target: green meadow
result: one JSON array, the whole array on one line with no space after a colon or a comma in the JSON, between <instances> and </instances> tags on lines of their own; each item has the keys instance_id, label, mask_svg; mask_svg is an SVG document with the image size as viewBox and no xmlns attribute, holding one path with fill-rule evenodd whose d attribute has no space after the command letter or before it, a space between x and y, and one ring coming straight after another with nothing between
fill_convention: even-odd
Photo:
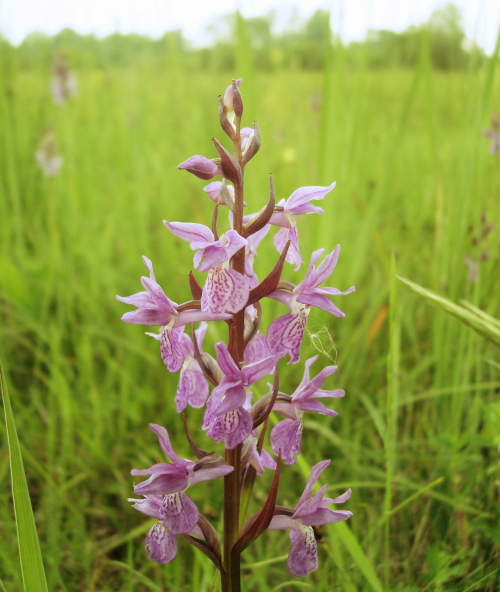
<instances>
[{"instance_id":1,"label":"green meadow","mask_svg":"<svg viewBox=\"0 0 500 592\"><path fill-rule=\"evenodd\" d=\"M119 321L130 308L114 298L139 292L145 254L153 261L158 281L175 302L189 301L188 275L194 255L187 244L168 233L161 220L210 223L212 206L202 189L207 183L175 168L194 153L215 157L211 136L226 142L218 123L217 98L234 77L243 76L244 125L258 121L263 145L246 170L246 200L249 212L259 210L268 198L268 175L273 172L277 198L287 198L298 186L338 184L322 203L325 214L304 216L298 221L302 254L307 262L313 249L341 247L340 261L328 284L344 290L355 284L356 292L333 300L347 315L341 320L313 308L299 364L280 366L281 390L291 394L301 379L304 359L320 353L312 374L333 361L340 367L325 388L345 388L346 396L333 402L338 418L307 414L300 462L283 469L277 503L294 507L313 464L327 458L333 461L322 477L333 497L352 487L351 520L318 531L320 568L300 581L289 574L285 565L290 543L287 531L267 532L243 553L244 591L313 590L320 592L494 592L500 588L500 360L498 348L423 299L395 277L400 275L458 302L464 299L495 317L500 318L500 227L487 231L488 224L500 221L500 164L483 135L495 110L500 110L500 80L495 57L460 71L432 69L424 42L416 68L368 68L361 55L355 63L346 59L340 46L327 55L325 70L307 71L292 64L268 72L253 68L241 41L234 72L191 70L184 56L169 50L163 60L146 58L132 67L82 65L71 69L78 80L78 95L57 107L50 93L50 68L23 68L15 49L3 44L0 88L0 348L50 591L84 592L211 591L216 568L182 539L176 561L163 567L148 560L143 541L153 521L131 508L133 481L129 470L151 466L160 452L149 422L167 426L176 450L192 458L174 404L178 377L169 373L160 358L158 343L143 333L148 329ZM0 591L23 591L5 425L0 422ZM50 129L63 162L59 175L45 178L35 162L35 152ZM203 513L220 529L221 482L189 490ZM270 234L261 246L255 267L262 278L278 259ZM201 429L202 410L187 409L189 432L199 447L209 446ZM269 471L256 482L256 501L262 505L273 477ZM280 303L265 302L263 327L286 310ZM225 325L211 324L205 348L225 337ZM284 277L298 284L307 267L296 273L287 264ZM464 258L477 267L475 281ZM230 227L220 214L219 229Z\"/></svg>"}]
</instances>

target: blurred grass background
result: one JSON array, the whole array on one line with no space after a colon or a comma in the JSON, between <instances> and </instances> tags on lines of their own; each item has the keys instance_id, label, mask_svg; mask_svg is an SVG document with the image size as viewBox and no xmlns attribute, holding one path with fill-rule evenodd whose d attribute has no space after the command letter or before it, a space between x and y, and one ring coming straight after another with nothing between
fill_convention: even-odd
<instances>
[{"instance_id":1,"label":"blurred grass background","mask_svg":"<svg viewBox=\"0 0 500 592\"><path fill-rule=\"evenodd\" d=\"M114 297L138 292L144 254L152 259L158 280L173 301L189 300L187 277L193 253L164 229L162 219L208 223L212 208L202 189L204 182L175 169L193 153L214 157L211 136L225 140L218 126L217 99L233 77L244 76L245 125L258 121L263 140L260 152L247 168L246 201L253 212L267 200L268 172L273 172L278 198L288 197L297 186L338 183L324 201L324 216L308 216L299 221L302 254L306 262L314 249L342 244L341 258L329 284L344 290L356 284L356 293L334 300L347 315L342 321L312 310L301 360L322 351L316 372L333 358L340 368L328 388L346 388L346 398L336 402L337 419L306 414L302 462L283 471L278 503L294 506L304 486L306 466L328 457L333 461L326 477L332 494L353 488L348 529L364 551L372 577L362 569L363 558L332 525L320 532L320 570L299 581L286 575L287 533L267 533L245 552L245 590L290 590L496 591L500 585L499 469L500 421L500 360L493 346L425 302L393 278L395 272L457 301L463 298L499 318L499 229L484 235L485 224L499 220L500 165L482 134L500 101L497 55L486 57L474 48L444 68L436 57L436 36L429 27L412 30L411 58L376 61L369 42L346 47L317 28L309 52L288 40L266 67L251 34L256 25L236 16L233 40L207 51L187 51L174 33L155 43L131 35L99 41L65 32L58 38L33 38L16 49L2 41L0 87L0 353L7 374L50 590L78 591L209 590L214 577L210 562L180 541L180 554L170 566L149 563L142 545L150 523L126 502L133 489L129 469L150 466L158 454L157 441L146 425L153 421L167 426L177 450L188 452L173 401L178 379L162 365L157 344L136 327L118 320L127 308ZM9 481L8 450L1 424L0 579L8 592L22 590ZM50 94L50 62L61 47L78 82L78 96L57 107ZM47 131L51 129L64 164L56 177L44 178L33 157ZM218 524L220 483L192 490L201 509ZM277 257L269 237L261 246L255 268L262 278ZM282 390L292 393L304 370L302 364L282 368ZM198 446L203 447L200 410L189 410L188 421ZM276 302L265 303L264 326L285 310ZM270 483L269 473L257 482L256 499L263 501ZM212 325L208 343L224 338L224 328ZM464 256L478 267L474 282ZM304 268L295 276L288 265L286 279L303 278Z\"/></svg>"}]
</instances>

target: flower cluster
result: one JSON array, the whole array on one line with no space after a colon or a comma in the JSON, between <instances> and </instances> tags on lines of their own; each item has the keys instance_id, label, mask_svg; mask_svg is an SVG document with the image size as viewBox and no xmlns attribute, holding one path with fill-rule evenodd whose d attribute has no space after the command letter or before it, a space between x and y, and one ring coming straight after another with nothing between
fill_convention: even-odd
<instances>
[{"instance_id":1,"label":"flower cluster","mask_svg":"<svg viewBox=\"0 0 500 592\"><path fill-rule=\"evenodd\" d=\"M166 428L150 424L170 462L159 462L145 470L132 470L134 476L148 475L147 480L135 485L134 493L142 498L131 500L135 508L157 520L145 540L150 559L163 564L172 560L177 550L177 535L181 535L213 560L220 571L224 590L233 589L228 580L239 577L239 554L267 529L290 529L292 545L287 565L293 575L302 576L317 568L317 549L312 527L348 519L352 512L327 509L327 505L345 502L350 496L350 490L336 499L325 498L326 484L313 495L313 488L330 461L326 460L314 465L302 496L293 510L276 505L281 458L286 465L295 463L300 452L304 412L333 416L338 414L317 399L344 396L343 389L323 390L326 379L338 370L336 366L326 366L311 380L310 368L319 356L307 359L302 380L290 396L279 390L279 365L288 356L288 364L297 364L310 308L317 307L336 317L345 316L331 298L354 291L324 286L338 263L339 245L329 255L321 248L312 253L308 269L297 284L281 279L285 262L293 264L296 273L304 262L299 248L298 219L307 214L323 214L323 210L310 202L324 198L336 185L297 188L289 198L276 203L272 179L268 204L255 214L244 215L243 185L244 167L260 148L259 127L241 128L243 106L238 80L234 81L219 100L220 124L234 146L233 155L214 139L218 156L211 159L197 154L177 167L205 180L221 177L203 188L215 207L211 227L191 222L163 221L168 231L188 242L194 253L193 268L206 276L202 283L190 272L188 281L192 298L178 305L168 297L156 279L150 259L142 257L150 276L140 278L144 291L117 299L136 308L122 316L124 322L159 327L159 333L148 333L160 342L160 356L170 372L181 372L174 403L179 414L189 407L204 408L203 430L217 443L224 442L225 457L199 450L186 431L186 437L198 461L182 460L174 453ZM215 531L185 492L190 486L224 476L224 552ZM240 526L240 497L251 493L256 475L264 473L265 468L276 471L264 508ZM279 255L268 275L260 281L252 267L260 244L274 225L279 227L273 241ZM216 342L214 356L203 349L208 322L223 321L228 325L228 343ZM277 300L290 310L268 324L266 335L261 330L262 314L261 299ZM271 430L270 443L276 460L263 448L269 415L272 410L285 417ZM230 229L219 236L217 226L219 209L225 205L229 211ZM254 400L254 386L272 375L273 381L264 397Z\"/></svg>"}]
</instances>

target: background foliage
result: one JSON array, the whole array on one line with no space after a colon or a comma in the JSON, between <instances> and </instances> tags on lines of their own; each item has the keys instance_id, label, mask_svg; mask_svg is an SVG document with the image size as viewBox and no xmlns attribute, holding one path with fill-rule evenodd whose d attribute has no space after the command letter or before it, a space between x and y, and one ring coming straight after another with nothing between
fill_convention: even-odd
<instances>
[{"instance_id":1,"label":"background foliage","mask_svg":"<svg viewBox=\"0 0 500 592\"><path fill-rule=\"evenodd\" d=\"M232 77L242 76L246 123L257 120L264 140L261 151L249 166L246 201L253 212L267 200L268 173L272 170L279 199L302 185L338 183L325 200L325 216L308 216L299 222L304 258L315 248L343 246L332 284L342 289L356 284L357 292L336 301L348 316L340 321L314 310L301 360L320 351L322 366L334 358L341 368L327 388L345 388L348 396L337 402L338 418L307 418L302 461L283 472L279 503L295 505L309 465L328 457L333 461L327 477L332 495L352 486L354 494L347 508L355 512L341 537L337 525L319 532L321 569L307 578L288 583L279 589L436 591L497 590L500 579L499 477L500 375L499 350L395 281L394 271L455 301L463 298L499 318L499 229L485 233L486 226L499 218L500 168L482 133L500 102L497 55L487 59L476 49L467 49L452 7L423 25L402 33L376 32L363 43L346 46L326 34L326 14L318 11L300 30L272 37L268 18L245 20L235 14L220 26L233 32L208 49L191 50L177 31L157 41L130 35L99 40L65 31L53 38L32 36L16 49L4 42L0 48L0 353L5 365L50 591L209 590L214 573L208 560L184 546L174 564L160 567L147 561L142 542L151 524L125 501L132 491L131 468L151 465L158 453L156 440L146 426L151 420L167 426L177 447L188 454L173 401L178 379L163 368L156 343L143 330L119 321L125 309L114 297L137 292L144 269L140 258L144 253L154 261L157 278L174 301L185 301L192 253L164 229L162 219L206 223L211 210L200 180L175 170L177 164L194 154L215 155L209 138L223 136L217 125L217 98ZM267 533L245 552L245 590L268 591L287 580L285 561L289 543L286 533ZM9 457L2 423L0 531L0 579L8 592L22 590L13 508L9 495ZM63 48L80 87L78 96L57 108L50 94L50 70L55 50ZM45 179L35 165L34 154L46 131L52 130L64 162L59 176ZM217 482L192 491L205 514L218 524L220 489ZM269 238L255 263L261 276L277 255ZM302 374L301 364L283 369L283 383L291 393ZM190 410L188 420L197 443L202 446L199 411ZM265 307L264 323L284 310L271 301ZM257 496L265 500L270 474L259 480ZM464 256L476 263L477 275L473 283ZM214 343L224 328L212 327L207 341Z\"/></svg>"}]
</instances>

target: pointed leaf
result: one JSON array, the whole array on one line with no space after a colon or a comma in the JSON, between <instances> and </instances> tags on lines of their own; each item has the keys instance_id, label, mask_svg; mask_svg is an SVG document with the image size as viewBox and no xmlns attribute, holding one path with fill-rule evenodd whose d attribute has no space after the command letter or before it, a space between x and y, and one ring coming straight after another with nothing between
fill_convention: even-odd
<instances>
[{"instance_id":1,"label":"pointed leaf","mask_svg":"<svg viewBox=\"0 0 500 592\"><path fill-rule=\"evenodd\" d=\"M268 203L258 216L245 227L242 236L247 239L248 237L262 229L269 221L271 217L274 212L275 204L275 196L273 180L272 173L270 176L270 197Z\"/></svg>"},{"instance_id":2,"label":"pointed leaf","mask_svg":"<svg viewBox=\"0 0 500 592\"><path fill-rule=\"evenodd\" d=\"M189 283L192 295L195 300L200 300L201 302L202 293L202 289L193 274L190 270L189 277Z\"/></svg>"},{"instance_id":3,"label":"pointed leaf","mask_svg":"<svg viewBox=\"0 0 500 592\"><path fill-rule=\"evenodd\" d=\"M2 395L5 415L11 472L13 500L18 539L22 577L25 592L48 592L40 547L29 493L22 459L21 452L3 369L0 361L0 388Z\"/></svg>"},{"instance_id":4,"label":"pointed leaf","mask_svg":"<svg viewBox=\"0 0 500 592\"><path fill-rule=\"evenodd\" d=\"M223 571L223 568L221 560L210 548L206 542L191 535L187 534L181 535L190 543L197 548L208 557L221 572Z\"/></svg>"},{"instance_id":5,"label":"pointed leaf","mask_svg":"<svg viewBox=\"0 0 500 592\"><path fill-rule=\"evenodd\" d=\"M242 177L241 169L235 157L226 150L218 141L214 136L212 141L221 159L221 167L225 178L229 179L231 181L236 185L241 185Z\"/></svg>"},{"instance_id":6,"label":"pointed leaf","mask_svg":"<svg viewBox=\"0 0 500 592\"><path fill-rule=\"evenodd\" d=\"M266 530L270 523L274 514L275 506L279 483L280 471L281 450L278 456L277 466L268 497L264 506L261 511L254 515L243 525L242 532L231 551L233 555L238 555L255 540Z\"/></svg>"},{"instance_id":7,"label":"pointed leaf","mask_svg":"<svg viewBox=\"0 0 500 592\"><path fill-rule=\"evenodd\" d=\"M274 268L264 280L254 288L250 290L248 301L246 306L253 304L259 300L273 293L277 289L283 269L284 264L289 246L291 241L287 241L286 245L281 254Z\"/></svg>"}]
</instances>

